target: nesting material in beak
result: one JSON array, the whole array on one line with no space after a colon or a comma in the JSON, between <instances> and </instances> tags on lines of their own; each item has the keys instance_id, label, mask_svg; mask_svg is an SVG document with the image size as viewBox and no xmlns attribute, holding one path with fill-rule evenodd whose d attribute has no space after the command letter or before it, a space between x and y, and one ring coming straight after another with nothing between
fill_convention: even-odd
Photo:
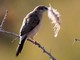
<instances>
[{"instance_id":1,"label":"nesting material in beak","mask_svg":"<svg viewBox=\"0 0 80 60\"><path fill-rule=\"evenodd\" d=\"M49 3L50 6L48 8L48 16L52 22L53 25L54 23L54 28L53 26L54 30L54 35L56 38L60 29L60 15L58 11L56 9L52 8L50 4Z\"/></svg>"}]
</instances>

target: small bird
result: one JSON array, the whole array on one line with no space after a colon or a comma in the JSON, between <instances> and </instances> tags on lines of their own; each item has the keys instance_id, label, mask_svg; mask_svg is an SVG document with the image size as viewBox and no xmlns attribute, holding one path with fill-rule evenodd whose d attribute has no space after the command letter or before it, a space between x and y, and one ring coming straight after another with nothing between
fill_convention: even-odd
<instances>
[{"instance_id":1,"label":"small bird","mask_svg":"<svg viewBox=\"0 0 80 60\"><path fill-rule=\"evenodd\" d=\"M29 13L23 20L23 21L20 31L20 41L17 49L16 56L20 55L19 54L19 52L20 54L23 48L24 43L28 38L29 40L29 38L33 40L33 38L39 30L40 26L41 26L41 22L43 14L43 12L47 11L48 9L48 7L47 6L39 5L41 6L36 6L38 7L34 8L34 10Z\"/></svg>"}]
</instances>

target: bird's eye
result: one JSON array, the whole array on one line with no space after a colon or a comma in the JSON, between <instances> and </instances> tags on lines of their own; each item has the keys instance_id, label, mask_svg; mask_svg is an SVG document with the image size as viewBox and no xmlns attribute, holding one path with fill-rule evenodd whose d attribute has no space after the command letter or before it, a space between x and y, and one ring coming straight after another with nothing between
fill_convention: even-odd
<instances>
[{"instance_id":1,"label":"bird's eye","mask_svg":"<svg viewBox=\"0 0 80 60\"><path fill-rule=\"evenodd\" d=\"M41 8L41 10L47 10L47 8Z\"/></svg>"},{"instance_id":2,"label":"bird's eye","mask_svg":"<svg viewBox=\"0 0 80 60\"><path fill-rule=\"evenodd\" d=\"M44 10L44 8L41 8L41 10Z\"/></svg>"}]
</instances>

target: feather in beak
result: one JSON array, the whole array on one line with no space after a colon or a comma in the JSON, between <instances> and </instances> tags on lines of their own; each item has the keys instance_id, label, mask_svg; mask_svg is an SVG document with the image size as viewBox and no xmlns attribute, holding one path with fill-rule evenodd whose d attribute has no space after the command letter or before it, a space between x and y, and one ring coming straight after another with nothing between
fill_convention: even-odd
<instances>
[{"instance_id":1,"label":"feather in beak","mask_svg":"<svg viewBox=\"0 0 80 60\"><path fill-rule=\"evenodd\" d=\"M54 28L53 26L54 30L54 35L56 38L60 29L60 15L58 11L56 9L52 8L50 4L49 3L50 6L48 8L48 15L49 19L53 22L51 23L54 24Z\"/></svg>"}]
</instances>

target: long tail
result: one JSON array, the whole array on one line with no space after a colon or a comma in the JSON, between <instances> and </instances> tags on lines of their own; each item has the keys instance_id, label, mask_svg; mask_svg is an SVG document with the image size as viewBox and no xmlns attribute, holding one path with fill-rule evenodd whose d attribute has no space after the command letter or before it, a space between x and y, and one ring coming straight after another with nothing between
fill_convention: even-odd
<instances>
[{"instance_id":1,"label":"long tail","mask_svg":"<svg viewBox=\"0 0 80 60\"><path fill-rule=\"evenodd\" d=\"M19 54L19 52L20 54L23 48L24 43L27 37L26 35L22 36L21 36L19 45L18 46L17 53L16 51L16 56L20 55Z\"/></svg>"}]
</instances>

